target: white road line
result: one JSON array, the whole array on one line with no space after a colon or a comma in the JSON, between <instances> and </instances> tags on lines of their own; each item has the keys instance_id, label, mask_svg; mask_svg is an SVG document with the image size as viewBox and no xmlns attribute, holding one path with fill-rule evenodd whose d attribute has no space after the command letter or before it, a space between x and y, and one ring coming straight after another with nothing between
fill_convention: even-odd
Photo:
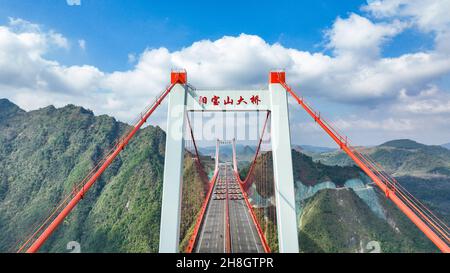
<instances>
[{"instance_id":1,"label":"white road line","mask_svg":"<svg viewBox=\"0 0 450 273\"><path fill-rule=\"evenodd\" d=\"M250 220L248 216L248 213L250 212L246 211L245 215L246 215L248 223L249 223L249 228L250 226L251 231L254 241L257 251L259 254L259 250L257 244L257 240L256 240L254 232L250 222Z\"/></svg>"},{"instance_id":2,"label":"white road line","mask_svg":"<svg viewBox=\"0 0 450 273\"><path fill-rule=\"evenodd\" d=\"M223 235L224 241L223 239L224 243L224 253L226 253L226 227L227 226L226 223L226 202L222 202L224 203L224 213L225 211L224 216L224 225L223 223L224 231L223 229L224 233L224 237ZM231 234L230 235L231 237Z\"/></svg>"},{"instance_id":3,"label":"white road line","mask_svg":"<svg viewBox=\"0 0 450 273\"><path fill-rule=\"evenodd\" d=\"M209 216L208 218L208 216L210 208L209 209L210 205L209 203L208 206L206 213L206 219L204 225L204 227L202 228L202 232L201 232L199 245L198 250L200 250L203 242L204 231L203 229L206 228Z\"/></svg>"},{"instance_id":4,"label":"white road line","mask_svg":"<svg viewBox=\"0 0 450 273\"><path fill-rule=\"evenodd\" d=\"M210 203L208 203L207 209L205 213L206 218L203 228L202 226L202 231L200 236L199 247L198 245L198 250L199 252L202 248L204 233L204 232L208 226L208 222L210 211L215 211L215 208L213 200L210 200ZM206 248L208 248L209 244L209 240L207 240L207 243ZM214 187L213 191L214 191L217 185L217 183Z\"/></svg>"}]
</instances>

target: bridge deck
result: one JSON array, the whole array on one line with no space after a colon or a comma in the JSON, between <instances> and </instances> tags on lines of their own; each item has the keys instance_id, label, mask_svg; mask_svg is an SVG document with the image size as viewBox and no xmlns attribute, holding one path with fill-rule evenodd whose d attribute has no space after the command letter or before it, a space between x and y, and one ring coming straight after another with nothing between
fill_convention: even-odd
<instances>
[{"instance_id":1,"label":"bridge deck","mask_svg":"<svg viewBox=\"0 0 450 273\"><path fill-rule=\"evenodd\" d=\"M236 199L230 199L229 202L230 226L231 248L231 253L264 253L264 249L255 225L251 217L250 213L243 197L237 181L230 166L227 167L227 177L232 177L229 180L229 190L232 191L238 192L238 194L231 194L231 196L235 196Z\"/></svg>"},{"instance_id":2,"label":"bridge deck","mask_svg":"<svg viewBox=\"0 0 450 273\"><path fill-rule=\"evenodd\" d=\"M226 233L226 221L227 217L226 212L226 200L228 192L229 203L228 201L229 210L230 232L231 242L230 240L231 252L236 253L260 253L264 252L262 244L254 224L232 170L231 165L227 164L220 164L218 180L213 191L213 194L208 206L205 216L204 222L200 231L198 243L195 252L202 253L223 253L227 251L226 244L227 244Z\"/></svg>"},{"instance_id":3,"label":"bridge deck","mask_svg":"<svg viewBox=\"0 0 450 273\"><path fill-rule=\"evenodd\" d=\"M215 185L211 199L208 204L207 210L206 210L202 227L199 234L199 237L195 252L200 253L226 253L226 243L225 239L226 229L226 199L217 199L218 194L215 192L221 187L224 182L221 176L223 172L224 166L220 164L219 171L218 180Z\"/></svg>"}]
</instances>

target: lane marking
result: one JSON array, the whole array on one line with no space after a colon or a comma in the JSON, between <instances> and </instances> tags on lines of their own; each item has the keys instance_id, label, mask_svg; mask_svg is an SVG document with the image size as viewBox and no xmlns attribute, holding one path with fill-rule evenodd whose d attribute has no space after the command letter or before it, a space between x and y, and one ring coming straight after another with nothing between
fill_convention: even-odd
<instances>
[{"instance_id":1,"label":"lane marking","mask_svg":"<svg viewBox=\"0 0 450 273\"><path fill-rule=\"evenodd\" d=\"M257 251L257 253L261 253L260 252L258 248L256 239L254 233L253 229L250 223L250 219L249 219L247 211L244 212L246 212L245 214L247 218L248 223L251 230L251 231L254 241Z\"/></svg>"},{"instance_id":2,"label":"lane marking","mask_svg":"<svg viewBox=\"0 0 450 273\"><path fill-rule=\"evenodd\" d=\"M205 231L207 231L209 216L210 218L211 209L214 213L215 212L215 208L214 204L215 204L214 200L211 200L212 202L208 204L207 210L206 213L206 218L203 228L202 226L202 231L200 237L199 245L197 248L199 253L200 252L201 252L203 241ZM214 192L217 186L217 182L214 186L213 192ZM206 248L210 247L209 246L209 240L207 240L207 243ZM220 172L220 169L219 170ZM211 235L212 237L212 234Z\"/></svg>"},{"instance_id":3,"label":"lane marking","mask_svg":"<svg viewBox=\"0 0 450 273\"><path fill-rule=\"evenodd\" d=\"M223 216L224 214L223 225L223 239L224 237L223 244L223 252L226 253L226 237L225 239L226 233L226 212L225 214L226 208L226 202L222 202L224 203L223 207L224 211Z\"/></svg>"}]
</instances>

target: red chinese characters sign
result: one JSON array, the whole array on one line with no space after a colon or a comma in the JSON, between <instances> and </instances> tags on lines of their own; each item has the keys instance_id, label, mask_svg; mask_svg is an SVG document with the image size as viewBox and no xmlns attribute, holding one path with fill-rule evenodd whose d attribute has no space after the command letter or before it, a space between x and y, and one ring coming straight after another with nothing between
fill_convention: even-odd
<instances>
[{"instance_id":1,"label":"red chinese characters sign","mask_svg":"<svg viewBox=\"0 0 450 273\"><path fill-rule=\"evenodd\" d=\"M245 97L243 96L239 96L239 98L232 98L229 96L224 96L223 98L219 96L215 95L214 95L210 97L204 96L200 96L199 99L199 103L202 105L207 105L209 104L214 106L227 105L245 105L249 104L258 105L262 102L259 95L253 95Z\"/></svg>"}]
</instances>

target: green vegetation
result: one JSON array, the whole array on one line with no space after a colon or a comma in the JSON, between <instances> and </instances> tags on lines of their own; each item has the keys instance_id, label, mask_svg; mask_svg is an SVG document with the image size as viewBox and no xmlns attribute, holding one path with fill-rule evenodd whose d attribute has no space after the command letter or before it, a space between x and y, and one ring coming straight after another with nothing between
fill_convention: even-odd
<instances>
[{"instance_id":1,"label":"green vegetation","mask_svg":"<svg viewBox=\"0 0 450 273\"><path fill-rule=\"evenodd\" d=\"M319 192L309 200L304 210L302 217L299 235L300 248L302 252L370 252L367 246L368 242L375 241L379 242L382 252L433 252L437 251L433 244L415 227L395 208L385 203L383 205L389 212L388 221L378 218L362 200L350 189L332 190L326 189Z\"/></svg>"},{"instance_id":2,"label":"green vegetation","mask_svg":"<svg viewBox=\"0 0 450 273\"><path fill-rule=\"evenodd\" d=\"M319 162L315 162L308 156L293 150L292 154L293 158L294 178L297 182L311 187L321 182L331 181L339 188L322 190L302 203L303 208L300 223L299 234L300 248L302 252L369 252L367 244L371 241L379 241L382 252L433 252L437 251L436 247L379 191L375 190L386 219L381 218L375 214L367 204L355 194L353 190L343 187L346 181L357 178L367 180L359 168L348 166L328 166ZM255 177L256 189L261 196L265 197L273 195L273 175L263 176L264 170L272 174L272 154L268 152L258 156L255 168ZM276 241L276 234L273 223L276 223L275 213L263 213L263 208L254 208L271 247ZM447 212L448 202L448 191L443 191L440 199L440 203L435 204L443 210ZM434 194L439 190L448 188L449 183L444 182L430 187L428 195ZM246 177L249 165L241 170L242 177ZM426 192L426 185L422 183L422 188L413 190Z\"/></svg>"},{"instance_id":3,"label":"green vegetation","mask_svg":"<svg viewBox=\"0 0 450 273\"><path fill-rule=\"evenodd\" d=\"M183 195L180 229L180 251L183 252L187 246L197 219L199 215L202 205L206 197L209 186L207 179L203 178L199 175L197 164L191 153L186 153L184 161L183 186L182 197ZM208 158L203 158L204 162L208 162Z\"/></svg>"},{"instance_id":4,"label":"green vegetation","mask_svg":"<svg viewBox=\"0 0 450 273\"><path fill-rule=\"evenodd\" d=\"M446 223L450 223L450 179L448 178L438 176L430 178L424 178L409 176L398 177L397 179L400 184L407 188L409 192L424 203L430 209L442 220Z\"/></svg>"},{"instance_id":5,"label":"green vegetation","mask_svg":"<svg viewBox=\"0 0 450 273\"><path fill-rule=\"evenodd\" d=\"M390 147L404 149L417 149L426 148L426 145L422 144L419 143L412 140L406 139L401 139L397 140L394 140L386 142L380 145L380 147Z\"/></svg>"},{"instance_id":6,"label":"green vegetation","mask_svg":"<svg viewBox=\"0 0 450 273\"><path fill-rule=\"evenodd\" d=\"M2 116L0 123L0 251L17 251L17 245L36 228L36 223L41 223L58 202L71 191L76 183L80 182L93 166L112 145L113 141L130 127L106 116L95 117L91 111L71 105L58 109L51 106L26 113L10 103L9 110L2 107L2 113L16 111L15 115ZM162 174L163 167L165 135L161 129L149 126L137 133L136 137L91 189L66 220L44 246L42 251L65 252L67 241L80 241L83 252L156 252L159 233L159 222Z\"/></svg>"},{"instance_id":7,"label":"green vegetation","mask_svg":"<svg viewBox=\"0 0 450 273\"><path fill-rule=\"evenodd\" d=\"M339 186L342 186L347 180L361 177L361 172L359 168L350 166L328 166L318 162L314 162L311 157L299 152L295 150L292 150L292 156L294 176L296 180L300 180L303 184L311 186L326 181L332 181ZM257 159L254 171L256 184L259 193L265 196L273 194L273 183L268 183L265 181L269 179L273 182L272 154L271 152L267 152L260 155ZM240 171L241 179L244 179L248 174L249 164ZM264 189L268 193L262 192L262 185L259 184L265 184Z\"/></svg>"},{"instance_id":8,"label":"green vegetation","mask_svg":"<svg viewBox=\"0 0 450 273\"><path fill-rule=\"evenodd\" d=\"M296 151L292 151L293 168L294 172L294 176L296 180L300 180L303 184L308 185L314 185L318 183L328 181L332 181L338 186L342 186L347 180L355 178L359 178L361 176L361 172L359 168L347 166L342 167L336 166L327 166L319 162L313 162L312 158Z\"/></svg>"},{"instance_id":9,"label":"green vegetation","mask_svg":"<svg viewBox=\"0 0 450 273\"><path fill-rule=\"evenodd\" d=\"M403 186L448 224L450 223L450 151L442 146L428 145L421 144L411 140L405 139L388 141L380 146L369 148L361 148L364 152L368 154L386 170L387 172L396 177L399 182ZM339 150L338 152L317 154L313 155L314 161L319 161L331 166L338 165L353 165L349 157Z\"/></svg>"},{"instance_id":10,"label":"green vegetation","mask_svg":"<svg viewBox=\"0 0 450 273\"><path fill-rule=\"evenodd\" d=\"M58 109L51 106L27 113L5 99L0 101L0 252L14 252L21 241L26 238L49 213L84 177L95 164L113 145L114 140L131 127L106 116L94 116L91 111L71 105ZM165 140L165 134L160 128L150 126L141 130L97 182L44 246L42 252L67 252L66 246L69 241L79 241L82 252L157 252L158 246ZM368 241L373 240L381 241L382 252L425 252L437 250L405 216L377 191L386 219L379 218L352 190L340 188L336 190L322 190L304 202L301 218L300 245L303 252L354 252L364 250ZM429 146L399 141L368 149L378 161L398 173L415 169L432 177L402 176L397 179L412 193L422 200L448 222L450 213L449 150L436 146ZM207 189L204 178L198 172L192 156L188 153L185 158L183 194L183 208L181 219L181 251L185 247L191 234ZM328 166L315 161L301 153L293 151L294 178L308 186L313 186L321 182L330 181L342 187L348 179L361 178L361 171L355 167ZM272 153L264 153L258 158L255 170L256 189L263 198L273 196ZM275 209L269 205L269 217L264 217L261 209L255 210L272 251L277 250ZM206 173L210 173L215 163L209 156L201 156ZM316 159L326 163L346 156L340 153ZM240 173L245 176L249 166Z\"/></svg>"},{"instance_id":11,"label":"green vegetation","mask_svg":"<svg viewBox=\"0 0 450 273\"><path fill-rule=\"evenodd\" d=\"M254 208L254 211L260 225L260 226L264 233L264 236L270 249L272 253L276 253L279 251L278 244L277 232L276 219L276 210L274 206L272 206L265 208Z\"/></svg>"},{"instance_id":12,"label":"green vegetation","mask_svg":"<svg viewBox=\"0 0 450 273\"><path fill-rule=\"evenodd\" d=\"M368 148L360 148L364 153L369 155L377 162L388 172L398 177L403 176L411 176L426 177L437 168L444 168L450 171L450 150L443 147L433 145L429 146L409 140L396 140L387 142L379 146ZM313 160L322 162L327 165L332 166L336 165L343 166L353 165L353 163L347 155L341 151L318 154L313 154Z\"/></svg>"}]
</instances>

